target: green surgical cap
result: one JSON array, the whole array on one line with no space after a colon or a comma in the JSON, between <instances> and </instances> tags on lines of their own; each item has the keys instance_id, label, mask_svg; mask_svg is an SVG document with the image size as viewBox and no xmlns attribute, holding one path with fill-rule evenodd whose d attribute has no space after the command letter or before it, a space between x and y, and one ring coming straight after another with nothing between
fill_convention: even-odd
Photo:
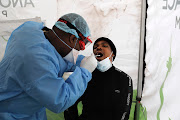
<instances>
[{"instance_id":1,"label":"green surgical cap","mask_svg":"<svg viewBox=\"0 0 180 120\"><path fill-rule=\"evenodd\" d=\"M77 29L82 33L84 37L86 37L90 36L90 30L88 26L88 25L83 17L77 14L73 13L68 13L70 14L66 14L59 18L62 19L63 19L69 22L76 27L76 30ZM79 38L78 34L75 29L73 29L69 28L64 22L57 21L55 24L56 27L65 32L70 33L74 35L78 38Z\"/></svg>"}]
</instances>

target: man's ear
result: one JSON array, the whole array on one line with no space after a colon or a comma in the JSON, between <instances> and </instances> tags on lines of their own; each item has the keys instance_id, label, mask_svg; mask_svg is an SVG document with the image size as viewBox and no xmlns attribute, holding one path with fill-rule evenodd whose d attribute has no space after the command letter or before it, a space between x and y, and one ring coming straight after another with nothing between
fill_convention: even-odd
<instances>
[{"instance_id":1,"label":"man's ear","mask_svg":"<svg viewBox=\"0 0 180 120\"><path fill-rule=\"evenodd\" d=\"M113 58L115 56L113 52L112 55Z\"/></svg>"},{"instance_id":2,"label":"man's ear","mask_svg":"<svg viewBox=\"0 0 180 120\"><path fill-rule=\"evenodd\" d=\"M69 42L71 43L75 43L77 39L75 35L70 35Z\"/></svg>"}]
</instances>

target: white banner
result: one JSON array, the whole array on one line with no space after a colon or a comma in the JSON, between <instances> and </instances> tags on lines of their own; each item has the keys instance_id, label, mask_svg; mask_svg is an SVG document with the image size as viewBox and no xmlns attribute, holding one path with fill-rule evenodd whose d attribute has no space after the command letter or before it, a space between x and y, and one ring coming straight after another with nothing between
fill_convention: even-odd
<instances>
[{"instance_id":1,"label":"white banner","mask_svg":"<svg viewBox=\"0 0 180 120\"><path fill-rule=\"evenodd\" d=\"M0 62L4 54L6 44L9 37L12 31L22 24L26 21L31 21L44 22L44 23L46 26L51 28L53 26L57 19L57 1L55 0L50 0L52 1L46 0L0 0Z\"/></svg>"},{"instance_id":2,"label":"white banner","mask_svg":"<svg viewBox=\"0 0 180 120\"><path fill-rule=\"evenodd\" d=\"M7 41L9 37L10 36L0 36L0 62L3 57L5 50L5 46L6 48Z\"/></svg>"},{"instance_id":3,"label":"white banner","mask_svg":"<svg viewBox=\"0 0 180 120\"><path fill-rule=\"evenodd\" d=\"M179 89L179 85L180 83L179 79L180 57L180 0L148 0L147 23L146 50L145 63L146 61L145 78L145 84L142 99L142 104L146 107L147 115L148 120L180 120L179 107L180 109L180 97L177 93Z\"/></svg>"},{"instance_id":4,"label":"white banner","mask_svg":"<svg viewBox=\"0 0 180 120\"><path fill-rule=\"evenodd\" d=\"M14 20L18 18L19 19L33 18L37 16L40 16L40 11L38 7L36 6L39 6L39 0L0 0L0 9L1 13L0 16L1 20Z\"/></svg>"},{"instance_id":5,"label":"white banner","mask_svg":"<svg viewBox=\"0 0 180 120\"><path fill-rule=\"evenodd\" d=\"M0 0L0 27L1 27L0 31L0 35L1 35L11 35L7 33L10 33L18 26L24 22L29 20L34 21L40 21L44 22L46 26L51 27L57 19L57 1L55 0L50 0L52 1L46 0ZM6 34L5 33L6 31Z\"/></svg>"}]
</instances>

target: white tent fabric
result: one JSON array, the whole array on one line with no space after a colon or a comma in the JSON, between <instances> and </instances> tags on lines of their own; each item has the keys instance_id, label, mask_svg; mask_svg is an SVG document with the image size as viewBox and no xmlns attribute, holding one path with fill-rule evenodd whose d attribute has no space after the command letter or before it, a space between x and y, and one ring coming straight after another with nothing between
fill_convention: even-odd
<instances>
[{"instance_id":1,"label":"white tent fabric","mask_svg":"<svg viewBox=\"0 0 180 120\"><path fill-rule=\"evenodd\" d=\"M179 88L179 80L180 56L179 52L180 50L180 14L179 16L180 10L180 2L177 0L163 0L159 1L155 0L148 0L147 21L146 48L145 63L146 61L145 78L145 82L144 89L142 97L142 104L146 107L147 115L148 120L180 120L179 107L180 109L180 98L177 93Z\"/></svg>"},{"instance_id":2,"label":"white tent fabric","mask_svg":"<svg viewBox=\"0 0 180 120\"><path fill-rule=\"evenodd\" d=\"M117 66L120 69L126 72L132 77L133 81L134 89L136 89L137 83L138 62L139 46L140 19L140 15L141 7L140 9L141 1L139 0L128 0L124 1L112 0L111 1L107 0L85 0L87 1L79 0L68 0L70 1L63 0L59 0L58 3L58 16L71 12L74 12L79 14L83 16L87 21L90 27L91 33L91 38L94 42L98 37L102 37L102 36L110 38L115 44L117 48L117 55L113 65ZM92 52L92 45L82 53L89 54L90 54L89 50L90 51ZM68 5L69 7L66 6Z\"/></svg>"},{"instance_id":3,"label":"white tent fabric","mask_svg":"<svg viewBox=\"0 0 180 120\"><path fill-rule=\"evenodd\" d=\"M37 17L40 17L43 22L45 22L45 23L48 27L52 26L57 19L57 0L50 0L52 1L46 0L0 0L0 21L4 21L15 20L13 21L18 20L16 21L23 19L33 19ZM4 24L0 24L1 26ZM1 32L2 30L2 29L0 30Z\"/></svg>"},{"instance_id":4,"label":"white tent fabric","mask_svg":"<svg viewBox=\"0 0 180 120\"><path fill-rule=\"evenodd\" d=\"M124 1L114 0L108 1L110 0L85 0L87 1L79 0L59 0L58 3L58 16L71 12L73 12L77 13L81 15L86 19L88 24L89 24L91 32L91 38L94 42L98 37L102 37L102 36L110 38L115 44L117 48L117 55L113 65L117 66L120 69L126 72L132 77L133 81L134 89L138 88L137 87L138 60L139 49L140 21L141 1L139 0L128 0ZM92 52L92 45L82 53L89 54ZM66 6L68 5L69 7Z\"/></svg>"},{"instance_id":5,"label":"white tent fabric","mask_svg":"<svg viewBox=\"0 0 180 120\"><path fill-rule=\"evenodd\" d=\"M3 58L4 50L6 45L6 41L13 30L22 23L27 20L39 21L43 21L47 27L51 28L57 19L61 16L67 13L74 12L79 14L83 16L87 21L90 27L91 31L91 38L94 42L98 37L107 37L111 39L115 44L117 48L117 55L114 64L115 66L129 74L133 78L134 89L136 89L137 80L138 64L138 58L140 22L140 14L141 8L140 10L141 0L128 0L124 1L118 0L86 0L50 0L52 1L46 0L0 0L0 12L1 10L0 19L0 26L4 29L0 29L0 60ZM92 51L92 45L80 54L89 55Z\"/></svg>"}]
</instances>

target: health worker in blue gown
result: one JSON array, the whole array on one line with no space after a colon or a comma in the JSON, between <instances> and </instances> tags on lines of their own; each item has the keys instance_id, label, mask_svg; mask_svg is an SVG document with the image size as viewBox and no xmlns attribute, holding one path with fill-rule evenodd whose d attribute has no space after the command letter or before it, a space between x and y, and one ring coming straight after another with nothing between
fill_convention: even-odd
<instances>
[{"instance_id":1,"label":"health worker in blue gown","mask_svg":"<svg viewBox=\"0 0 180 120\"><path fill-rule=\"evenodd\" d=\"M87 44L92 42L89 38L90 34L89 28L84 18L77 14L73 13L69 13L62 16L55 24L52 29L47 28L41 23L30 21L26 22L13 31L8 41L4 56L0 64L0 120L47 120L45 108L46 108L56 113L62 112L75 103L78 98L83 94L86 88L88 83L91 79L92 75L92 71L96 68L96 63L94 56L86 57L79 55L75 63L73 62L75 61L73 55L74 51L84 50ZM68 73L72 73L65 79L63 77L64 73Z\"/></svg>"}]
</instances>

